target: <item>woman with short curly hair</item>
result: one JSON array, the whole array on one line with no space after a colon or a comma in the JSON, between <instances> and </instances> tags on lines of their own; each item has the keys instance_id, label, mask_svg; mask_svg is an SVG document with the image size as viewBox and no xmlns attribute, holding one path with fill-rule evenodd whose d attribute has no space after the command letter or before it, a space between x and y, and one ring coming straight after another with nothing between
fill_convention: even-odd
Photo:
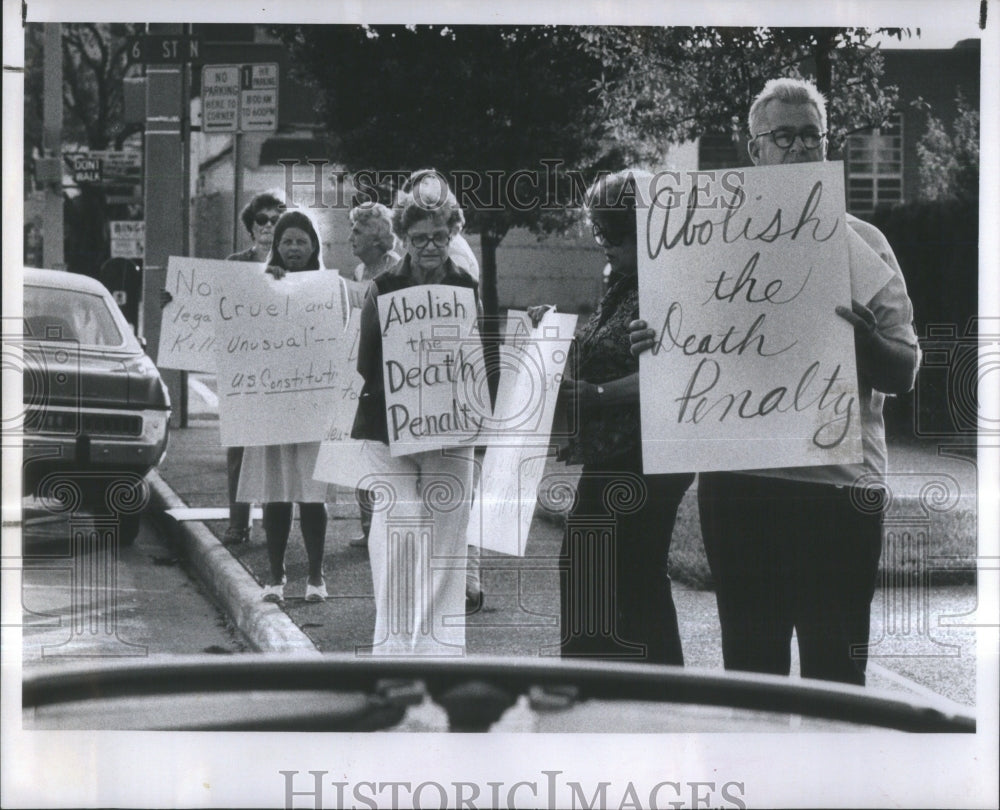
<instances>
[{"instance_id":1,"label":"woman with short curly hair","mask_svg":"<svg viewBox=\"0 0 1000 810\"><path fill-rule=\"evenodd\" d=\"M373 466L382 471L384 483L394 494L393 516L423 520L429 509L431 527L423 543L424 527L404 533L388 523L386 510L377 510L373 517L369 548L376 608L373 655L461 655L464 651L466 532L471 501L473 448L464 445L394 457L390 456L381 334L377 297L418 285L448 285L473 289L478 302L478 284L449 258L449 245L465 219L451 192L429 199L418 194L402 194L393 213L393 227L407 252L402 261L374 279L362 307L357 369L364 380L351 437L366 440Z\"/></svg>"}]
</instances>

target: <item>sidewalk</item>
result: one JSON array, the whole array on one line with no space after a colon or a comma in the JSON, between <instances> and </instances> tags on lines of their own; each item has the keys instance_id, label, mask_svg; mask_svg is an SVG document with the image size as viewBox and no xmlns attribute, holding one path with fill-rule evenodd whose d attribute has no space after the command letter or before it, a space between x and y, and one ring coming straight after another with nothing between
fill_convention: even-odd
<instances>
[{"instance_id":1,"label":"sidewalk","mask_svg":"<svg viewBox=\"0 0 1000 810\"><path fill-rule=\"evenodd\" d=\"M284 608L260 601L260 587L268 566L258 506L250 544L227 548L218 542L227 527L225 453L219 442L218 421L213 414L196 414L185 429L172 429L167 458L154 476L154 511L169 511L184 519L192 508L210 511L194 520L165 518L202 580L255 648L266 651L351 651L369 644L375 621L368 553L347 543L361 531L353 491L330 486L325 571L330 598L324 603L305 603L303 596L307 564L296 520L289 541L287 559L288 583ZM481 565L486 605L467 620L467 653L536 657L558 652L558 577L556 565L563 530L551 520L540 519L536 513L525 558L516 558L484 552ZM897 528L911 526L917 517L930 532L975 532L975 465L967 460L939 455L936 446L913 443L889 450L895 471L888 479L895 497L890 512ZM915 692L912 679L966 703L974 703L975 681L974 643L961 627L954 631L934 630L934 645L956 642L962 650L949 658L905 659L902 652L872 661L870 682L875 686ZM722 669L721 646L714 594L673 583L687 667ZM976 608L974 588L931 588L932 617L963 615ZM873 607L872 642L889 635L888 641L909 643L889 625L897 618L883 606L892 600L880 589ZM694 487L680 508L695 518L678 522L673 545L681 543L680 531L697 531ZM798 670L793 644L793 673Z\"/></svg>"},{"instance_id":2,"label":"sidewalk","mask_svg":"<svg viewBox=\"0 0 1000 810\"><path fill-rule=\"evenodd\" d=\"M187 428L172 430L167 458L156 472L163 483L156 507L186 518L180 504L195 510L199 520L181 520L176 524L179 535L198 534L196 568L244 633L261 649L272 649L276 642L285 650L297 643L304 649L350 651L370 643L375 620L368 552L347 543L361 532L353 490L330 486L325 572L331 598L320 604L303 602L306 560L296 520L289 541L287 556L288 583L284 611L260 601L260 588L268 567L258 506L250 544L226 548L211 540L221 538L227 528L225 450L219 445L218 420L194 417ZM558 651L558 577L556 565L563 532L555 522L535 517L526 556L520 559L483 551L481 567L486 600L482 610L468 618L467 645L469 654L536 656ZM682 620L686 656L691 666L722 667L714 593L675 586L675 597ZM296 643L286 627L279 632L261 630L284 612L301 634ZM221 586L212 582L220 577L208 570L224 564L228 567Z\"/></svg>"}]
</instances>

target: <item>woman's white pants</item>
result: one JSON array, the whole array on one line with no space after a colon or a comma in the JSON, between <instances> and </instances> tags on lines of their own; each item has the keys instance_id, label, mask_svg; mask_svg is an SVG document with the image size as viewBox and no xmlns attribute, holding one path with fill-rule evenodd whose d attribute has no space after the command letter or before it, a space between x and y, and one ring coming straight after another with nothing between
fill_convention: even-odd
<instances>
[{"instance_id":1,"label":"woman's white pants","mask_svg":"<svg viewBox=\"0 0 1000 810\"><path fill-rule=\"evenodd\" d=\"M465 647L466 531L469 519L474 464L472 448L450 448L392 458L388 447L377 442L367 442L365 450L377 474L365 476L360 485L374 493L375 503L368 548L373 579L376 617L371 655L463 656Z\"/></svg>"}]
</instances>

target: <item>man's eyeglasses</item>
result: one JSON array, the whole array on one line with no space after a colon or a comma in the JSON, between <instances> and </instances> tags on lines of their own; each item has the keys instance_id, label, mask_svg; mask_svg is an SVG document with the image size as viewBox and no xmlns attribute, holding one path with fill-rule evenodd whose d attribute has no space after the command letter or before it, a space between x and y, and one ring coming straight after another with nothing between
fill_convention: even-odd
<instances>
[{"instance_id":1,"label":"man's eyeglasses","mask_svg":"<svg viewBox=\"0 0 1000 810\"><path fill-rule=\"evenodd\" d=\"M592 226L592 232L595 240L599 246L604 247L608 246L615 247L621 247L629 237L625 234L610 233L594 222Z\"/></svg>"},{"instance_id":2,"label":"man's eyeglasses","mask_svg":"<svg viewBox=\"0 0 1000 810\"><path fill-rule=\"evenodd\" d=\"M436 247L442 248L448 245L451 239L451 234L446 232L435 232L433 236L425 234L416 234L408 238L411 244L418 249L424 249L432 240Z\"/></svg>"},{"instance_id":3,"label":"man's eyeglasses","mask_svg":"<svg viewBox=\"0 0 1000 810\"><path fill-rule=\"evenodd\" d=\"M819 147L827 133L819 131L815 129L797 130L786 128L779 128L754 135L753 140L769 135L773 143L779 148L786 150L791 148L797 138L801 139L803 146L808 149L815 149Z\"/></svg>"},{"instance_id":4,"label":"man's eyeglasses","mask_svg":"<svg viewBox=\"0 0 1000 810\"><path fill-rule=\"evenodd\" d=\"M254 217L254 221L259 226L263 226L269 223L271 226L275 226L281 216L277 214L273 215L268 215L262 212L258 212Z\"/></svg>"}]
</instances>

